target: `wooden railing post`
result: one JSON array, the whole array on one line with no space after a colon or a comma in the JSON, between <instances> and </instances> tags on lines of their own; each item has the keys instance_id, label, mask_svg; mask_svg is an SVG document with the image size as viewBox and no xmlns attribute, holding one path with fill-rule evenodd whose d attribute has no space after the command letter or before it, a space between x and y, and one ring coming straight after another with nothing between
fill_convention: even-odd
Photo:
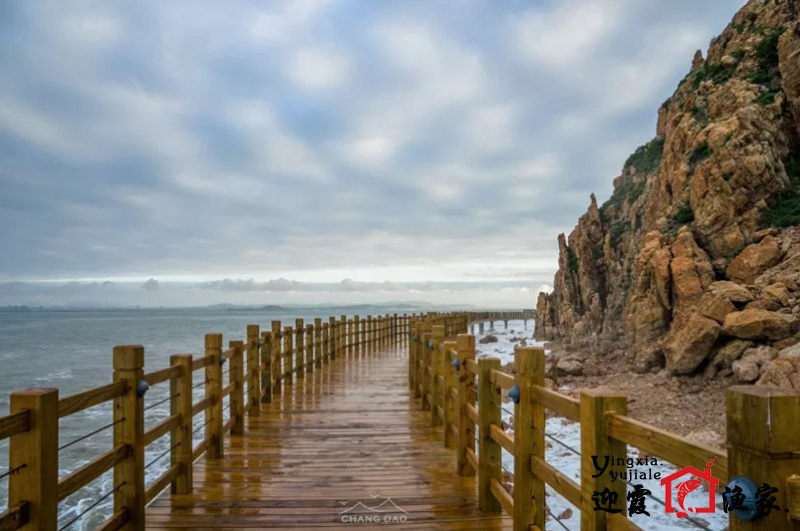
<instances>
[{"instance_id":1,"label":"wooden railing post","mask_svg":"<svg viewBox=\"0 0 800 531\"><path fill-rule=\"evenodd\" d=\"M458 402L457 406L458 450L457 458L458 472L459 476L473 476L478 472L470 465L467 455L467 449L475 450L475 424L468 414L466 405L475 406L476 401L475 390L475 377L466 370L467 360L475 360L475 337L468 334L459 334L457 338L457 349L460 368L458 374Z\"/></svg>"},{"instance_id":2,"label":"wooden railing post","mask_svg":"<svg viewBox=\"0 0 800 531\"><path fill-rule=\"evenodd\" d=\"M293 340L294 336L292 327L286 326L288 327L284 327L283 337L284 341L284 350L283 354L284 360L284 378L286 385L292 385L294 375L293 360Z\"/></svg>"},{"instance_id":3,"label":"wooden railing post","mask_svg":"<svg viewBox=\"0 0 800 531\"><path fill-rule=\"evenodd\" d=\"M416 375L417 377L417 343L411 338L408 343L409 359L409 386L413 396L418 397ZM412 334L415 332L412 328Z\"/></svg>"},{"instance_id":4,"label":"wooden railing post","mask_svg":"<svg viewBox=\"0 0 800 531\"><path fill-rule=\"evenodd\" d=\"M421 393L422 402L421 406L423 411L431 410L431 379L430 374L432 371L430 366L431 362L431 350L429 344L433 333L427 332L422 334L421 341L421 365L419 373L422 386Z\"/></svg>"},{"instance_id":5,"label":"wooden railing post","mask_svg":"<svg viewBox=\"0 0 800 531\"><path fill-rule=\"evenodd\" d=\"M272 351L271 355L272 363L272 377L274 393L280 394L282 387L283 372L282 367L281 344L281 321L277 320L273 320L271 323L272 341Z\"/></svg>"},{"instance_id":6,"label":"wooden railing post","mask_svg":"<svg viewBox=\"0 0 800 531\"><path fill-rule=\"evenodd\" d=\"M363 354L363 347L360 340L360 317L356 314L353 319L354 321L353 328L352 341L354 345L354 352L359 355Z\"/></svg>"},{"instance_id":7,"label":"wooden railing post","mask_svg":"<svg viewBox=\"0 0 800 531\"><path fill-rule=\"evenodd\" d=\"M443 414L444 444L446 448L456 448L457 440L457 403L452 398L451 389L457 389L457 376L449 353L451 350L457 352L457 341L447 341L442 343L444 351L443 369L445 376L445 382L443 392Z\"/></svg>"},{"instance_id":8,"label":"wooden railing post","mask_svg":"<svg viewBox=\"0 0 800 531\"><path fill-rule=\"evenodd\" d=\"M170 400L171 415L180 414L181 418L180 425L171 431L170 439L171 449L171 465L179 465L180 469L171 487L171 492L175 494L190 494L193 488L192 459L193 448L192 433L192 355L186 354L177 354L170 357L170 366L180 366L180 372L178 376L170 380L170 393L173 398Z\"/></svg>"},{"instance_id":9,"label":"wooden railing post","mask_svg":"<svg viewBox=\"0 0 800 531\"><path fill-rule=\"evenodd\" d=\"M442 416L443 411L442 404L442 388L441 379L443 375L444 356L441 347L444 337L444 325L434 325L431 339L432 343L431 360L430 386L431 392L431 426L435 427L442 425Z\"/></svg>"},{"instance_id":10,"label":"wooden railing post","mask_svg":"<svg viewBox=\"0 0 800 531\"><path fill-rule=\"evenodd\" d=\"M331 316L329 319L329 341L330 339L329 348L329 356L331 360L336 360L337 330L337 323L335 317Z\"/></svg>"},{"instance_id":11,"label":"wooden railing post","mask_svg":"<svg viewBox=\"0 0 800 531\"><path fill-rule=\"evenodd\" d=\"M306 339L305 352L306 352L305 361L306 373L312 373L314 369L314 329L313 324L307 324L305 327L305 335Z\"/></svg>"},{"instance_id":12,"label":"wooden railing post","mask_svg":"<svg viewBox=\"0 0 800 531\"><path fill-rule=\"evenodd\" d=\"M260 386L260 369L258 340L259 336L259 325L255 324L250 324L246 326L247 354L248 394L247 398L248 404L248 414L256 416L260 414L260 403L261 399Z\"/></svg>"},{"instance_id":13,"label":"wooden railing post","mask_svg":"<svg viewBox=\"0 0 800 531\"><path fill-rule=\"evenodd\" d=\"M304 320L298 317L295 321L295 362L297 374L297 378L299 379L303 377L305 372L305 365L304 328Z\"/></svg>"},{"instance_id":14,"label":"wooden railing post","mask_svg":"<svg viewBox=\"0 0 800 531\"><path fill-rule=\"evenodd\" d=\"M8 470L18 470L8 477L8 507L12 508L27 501L28 513L28 524L19 529L53 531L57 529L58 511L58 405L59 397L57 389L33 389L12 393L10 397L10 413L14 414L26 410L30 412L30 430L11 436L9 443L9 453Z\"/></svg>"},{"instance_id":15,"label":"wooden railing post","mask_svg":"<svg viewBox=\"0 0 800 531\"><path fill-rule=\"evenodd\" d=\"M758 386L733 386L726 391L728 468L728 477L743 476L749 478L760 488L765 484L778 490L769 495L775 498L774 504L781 510L773 509L766 515L752 521L742 520L734 516L730 518L730 531L800 530L800 491L797 486L800 475L800 428L797 423L800 418L800 391Z\"/></svg>"},{"instance_id":16,"label":"wooden railing post","mask_svg":"<svg viewBox=\"0 0 800 531\"><path fill-rule=\"evenodd\" d=\"M372 331L372 325L373 319L371 315L367 315L366 320L366 324L364 332L365 340L366 352L373 352Z\"/></svg>"},{"instance_id":17,"label":"wooden railing post","mask_svg":"<svg viewBox=\"0 0 800 531\"><path fill-rule=\"evenodd\" d=\"M220 363L222 348L222 334L216 333L205 334L205 356L211 356L210 362L205 368L205 397L213 399L205 411L205 437L209 442L207 453L208 458L218 459L223 457L223 419L222 408L223 404L222 389L222 368Z\"/></svg>"},{"instance_id":18,"label":"wooden railing post","mask_svg":"<svg viewBox=\"0 0 800 531\"><path fill-rule=\"evenodd\" d=\"M515 407L514 430L514 486L513 490L514 508L513 518L515 531L527 531L532 524L541 529L545 529L545 485L542 479L534 476L531 470L531 458L545 459L545 412L543 406L533 401L532 385L544 387L545 381L545 356L544 349L537 347L516 347L514 351L515 361L515 383L519 389L519 402Z\"/></svg>"},{"instance_id":19,"label":"wooden railing post","mask_svg":"<svg viewBox=\"0 0 800 531\"><path fill-rule=\"evenodd\" d=\"M346 359L345 343L346 342L347 319L346 315L342 315L340 319L338 334L339 341L338 348L339 353L342 357Z\"/></svg>"},{"instance_id":20,"label":"wooden railing post","mask_svg":"<svg viewBox=\"0 0 800 531\"><path fill-rule=\"evenodd\" d=\"M492 357L479 359L478 393L479 439L479 479L478 483L479 501L479 507L485 513L498 513L502 510L500 503L491 492L491 482L492 478L502 482L502 455L501 446L490 437L490 428L492 424L500 425L502 420L499 394L492 383L490 375L492 370L499 370L501 365L501 359Z\"/></svg>"},{"instance_id":21,"label":"wooden railing post","mask_svg":"<svg viewBox=\"0 0 800 531\"><path fill-rule=\"evenodd\" d=\"M114 508L114 514L127 509L129 529L143 530L145 526L144 437L144 396L138 392L138 384L144 374L144 346L138 345L113 347L114 382L125 382L127 389L126 394L114 399L113 419L115 423L113 430L113 446L127 445L130 449L128 456L114 466Z\"/></svg>"},{"instance_id":22,"label":"wooden railing post","mask_svg":"<svg viewBox=\"0 0 800 531\"><path fill-rule=\"evenodd\" d=\"M263 331L260 333L259 350L260 372L260 378L261 392L260 399L261 403L271 403L272 397L272 384L271 380L272 370L270 357L272 349L271 341L273 335L268 331Z\"/></svg>"},{"instance_id":23,"label":"wooden railing post","mask_svg":"<svg viewBox=\"0 0 800 531\"><path fill-rule=\"evenodd\" d=\"M321 318L314 318L314 363L317 368L322 368L322 325Z\"/></svg>"},{"instance_id":24,"label":"wooden railing post","mask_svg":"<svg viewBox=\"0 0 800 531\"><path fill-rule=\"evenodd\" d=\"M323 363L326 364L329 362L330 357L330 353L329 346L330 348L329 330L330 328L329 323L323 323L322 328L322 351Z\"/></svg>"},{"instance_id":25,"label":"wooden railing post","mask_svg":"<svg viewBox=\"0 0 800 531\"><path fill-rule=\"evenodd\" d=\"M606 512L594 510L595 504L592 498L596 492L604 492L607 488L611 493L611 497L616 496L615 508L621 509L619 514L625 515L627 510L626 485L621 481L612 481L611 470L614 466L597 477L593 477L597 470L593 463L592 455L602 460L604 456L612 456L613 460L627 457L627 448L625 443L609 437L606 432L606 414L612 412L622 415L627 414L627 400L625 394L600 390L581 391L580 398L581 466L581 530L606 530ZM616 472L624 473L619 468Z\"/></svg>"},{"instance_id":26,"label":"wooden railing post","mask_svg":"<svg viewBox=\"0 0 800 531\"><path fill-rule=\"evenodd\" d=\"M229 380L234 385L230 395L230 416L234 419L231 428L231 435L242 435L244 430L244 395L243 391L244 379L244 369L243 365L244 347L243 341L239 340L233 340L229 342L229 348L233 350L231 358L229 361L230 365Z\"/></svg>"}]
</instances>

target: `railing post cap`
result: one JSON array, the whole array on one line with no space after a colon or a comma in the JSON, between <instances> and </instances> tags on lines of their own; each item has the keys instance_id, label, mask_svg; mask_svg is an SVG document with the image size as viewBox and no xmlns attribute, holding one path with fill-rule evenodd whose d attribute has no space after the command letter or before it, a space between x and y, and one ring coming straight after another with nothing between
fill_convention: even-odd
<instances>
[{"instance_id":1,"label":"railing post cap","mask_svg":"<svg viewBox=\"0 0 800 531\"><path fill-rule=\"evenodd\" d=\"M244 341L242 340L230 340L229 343L229 348L235 348L233 349L239 348L243 348L244 346Z\"/></svg>"},{"instance_id":2,"label":"railing post cap","mask_svg":"<svg viewBox=\"0 0 800 531\"><path fill-rule=\"evenodd\" d=\"M141 345L118 345L113 348L113 369L137 369L143 367L144 363L144 347Z\"/></svg>"},{"instance_id":3,"label":"railing post cap","mask_svg":"<svg viewBox=\"0 0 800 531\"><path fill-rule=\"evenodd\" d=\"M44 396L52 394L58 395L58 388L30 388L27 389L10 393L10 396L15 397L31 397Z\"/></svg>"},{"instance_id":4,"label":"railing post cap","mask_svg":"<svg viewBox=\"0 0 800 531\"><path fill-rule=\"evenodd\" d=\"M222 333L206 333L205 336L205 346L208 348L221 348L222 344Z\"/></svg>"},{"instance_id":5,"label":"railing post cap","mask_svg":"<svg viewBox=\"0 0 800 531\"><path fill-rule=\"evenodd\" d=\"M248 324L247 327L247 333L248 337L255 336L257 336L259 332L259 325L257 324Z\"/></svg>"}]
</instances>

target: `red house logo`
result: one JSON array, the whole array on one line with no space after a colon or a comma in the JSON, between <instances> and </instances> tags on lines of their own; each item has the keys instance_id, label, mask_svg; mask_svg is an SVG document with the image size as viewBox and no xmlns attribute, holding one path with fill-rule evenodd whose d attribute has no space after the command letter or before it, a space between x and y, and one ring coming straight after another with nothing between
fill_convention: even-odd
<instances>
[{"instance_id":1,"label":"red house logo","mask_svg":"<svg viewBox=\"0 0 800 531\"><path fill-rule=\"evenodd\" d=\"M701 471L693 467L685 467L668 476L661 479L660 484L665 487L665 511L669 514L677 511L676 517L681 518L688 517L690 513L708 513L715 512L715 490L719 482L711 473L710 468L715 461L716 457L706 464L707 468ZM708 504L704 507L685 507L685 498L693 491L700 487L705 481L708 486ZM678 507L673 504L673 489L677 492L676 500Z\"/></svg>"}]
</instances>

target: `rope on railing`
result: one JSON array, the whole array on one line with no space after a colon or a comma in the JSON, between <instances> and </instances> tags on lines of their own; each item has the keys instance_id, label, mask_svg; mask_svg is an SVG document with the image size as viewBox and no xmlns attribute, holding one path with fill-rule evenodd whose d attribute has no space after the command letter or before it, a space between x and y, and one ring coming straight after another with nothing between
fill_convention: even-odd
<instances>
[{"instance_id":1,"label":"rope on railing","mask_svg":"<svg viewBox=\"0 0 800 531\"><path fill-rule=\"evenodd\" d=\"M144 411L147 411L156 407L164 403L180 396L180 393L176 393L176 394L163 399L148 406L144 408Z\"/></svg>"},{"instance_id":2,"label":"rope on railing","mask_svg":"<svg viewBox=\"0 0 800 531\"><path fill-rule=\"evenodd\" d=\"M158 461L164 457L181 444L180 442L179 442L174 445L163 452L144 466L144 470L147 470L149 468Z\"/></svg>"},{"instance_id":3,"label":"rope on railing","mask_svg":"<svg viewBox=\"0 0 800 531\"><path fill-rule=\"evenodd\" d=\"M92 510L106 499L112 495L117 491L123 486L125 485L125 480L113 489L109 491L102 496L98 499L92 504L83 511L68 522L63 526L58 529L58 531L62 531L67 528L71 526L85 516L88 512Z\"/></svg>"},{"instance_id":4,"label":"rope on railing","mask_svg":"<svg viewBox=\"0 0 800 531\"><path fill-rule=\"evenodd\" d=\"M126 419L123 417L106 425L88 433L69 442L59 446L58 450L60 451L65 449L92 436L121 422Z\"/></svg>"}]
</instances>

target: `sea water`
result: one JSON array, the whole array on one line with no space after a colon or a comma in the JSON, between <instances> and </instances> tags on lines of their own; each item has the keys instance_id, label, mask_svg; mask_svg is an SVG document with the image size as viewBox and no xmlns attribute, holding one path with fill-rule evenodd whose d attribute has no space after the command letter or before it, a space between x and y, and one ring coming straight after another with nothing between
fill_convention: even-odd
<instances>
[{"instance_id":1,"label":"sea water","mask_svg":"<svg viewBox=\"0 0 800 531\"><path fill-rule=\"evenodd\" d=\"M223 333L223 350L230 340L245 338L247 324L259 324L263 330L270 330L272 320L281 320L282 326L295 326L295 318L303 318L310 325L317 316L325 322L332 316L408 314L431 310L405 306L363 306L356 307L233 309L186 309L58 311L0 311L0 416L7 414L11 392L32 388L58 388L60 398L110 383L112 379L112 350L115 345L140 344L145 347L145 373L169 366L170 355L181 353L203 356L205 333ZM59 478L112 449L112 428L100 429L112 422L111 401L60 420L59 435L59 455ZM59 526L68 529L94 529L111 515L112 496L99 500L114 489L113 472L109 471L59 504ZM165 382L152 387L145 395L145 429L149 429L169 415L170 401L157 404L169 396L169 383ZM169 467L169 434L146 447L146 483L150 483ZM0 442L0 476L8 470L8 439ZM7 508L8 478L0 479L0 513ZM202 441L204 416L200 414L194 417L195 445ZM203 399L203 384L194 389L193 403ZM194 371L195 384L203 382L203 370ZM75 444L68 444L95 430L101 431ZM227 385L229 376L223 376L223 385Z\"/></svg>"}]
</instances>

